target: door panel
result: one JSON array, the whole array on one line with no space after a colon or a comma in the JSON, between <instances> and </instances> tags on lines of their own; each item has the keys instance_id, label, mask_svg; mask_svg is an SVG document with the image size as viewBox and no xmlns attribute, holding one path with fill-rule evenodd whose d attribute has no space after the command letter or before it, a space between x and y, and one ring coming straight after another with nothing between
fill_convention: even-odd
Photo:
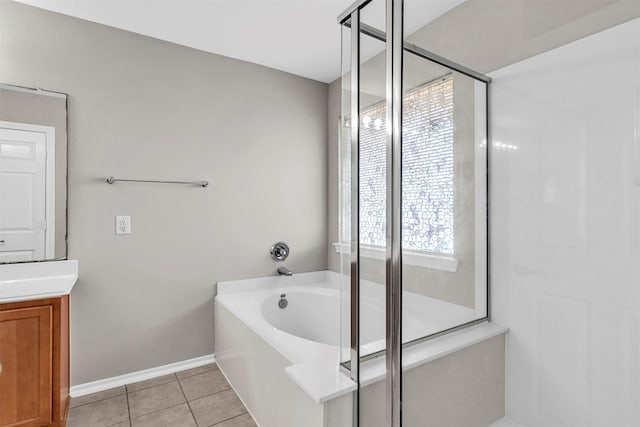
<instances>
[{"instance_id":1,"label":"door panel","mask_svg":"<svg viewBox=\"0 0 640 427\"><path fill-rule=\"evenodd\" d=\"M52 416L52 306L37 307L0 311L0 427L36 427L50 424Z\"/></svg>"},{"instance_id":2,"label":"door panel","mask_svg":"<svg viewBox=\"0 0 640 427\"><path fill-rule=\"evenodd\" d=\"M26 261L45 258L46 203L46 135L41 132L0 128L0 201L0 262Z\"/></svg>"}]
</instances>

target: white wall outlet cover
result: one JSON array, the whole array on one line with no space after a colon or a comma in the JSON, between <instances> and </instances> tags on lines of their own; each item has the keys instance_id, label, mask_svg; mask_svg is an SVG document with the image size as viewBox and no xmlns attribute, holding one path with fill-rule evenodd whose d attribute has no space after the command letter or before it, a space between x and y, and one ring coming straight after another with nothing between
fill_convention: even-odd
<instances>
[{"instance_id":1,"label":"white wall outlet cover","mask_svg":"<svg viewBox=\"0 0 640 427\"><path fill-rule=\"evenodd\" d=\"M129 216L116 216L115 227L116 225L116 234L119 235L127 234L131 234L131 217Z\"/></svg>"}]
</instances>

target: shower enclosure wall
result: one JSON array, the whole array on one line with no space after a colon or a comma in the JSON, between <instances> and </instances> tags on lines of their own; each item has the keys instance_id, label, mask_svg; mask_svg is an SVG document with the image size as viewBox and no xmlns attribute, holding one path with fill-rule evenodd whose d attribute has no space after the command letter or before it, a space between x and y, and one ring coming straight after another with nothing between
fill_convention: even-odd
<instances>
[{"instance_id":1,"label":"shower enclosure wall","mask_svg":"<svg viewBox=\"0 0 640 427\"><path fill-rule=\"evenodd\" d=\"M429 424L408 403L422 391L403 379L403 375L414 375L407 367L416 356L411 353L416 346L432 338L488 321L487 175L488 97L490 78L421 48L427 34L425 27L435 16L423 3L398 0L371 0L358 2L338 17L342 30L342 111L340 119L340 242L334 246L341 255L342 291L342 332L341 366L359 386L353 402L353 425L420 426ZM379 366L382 358L386 364L385 392L379 388L363 402L360 395L368 382L367 364ZM364 411L364 405L379 408ZM485 414L489 424L494 414Z\"/></svg>"}]
</instances>

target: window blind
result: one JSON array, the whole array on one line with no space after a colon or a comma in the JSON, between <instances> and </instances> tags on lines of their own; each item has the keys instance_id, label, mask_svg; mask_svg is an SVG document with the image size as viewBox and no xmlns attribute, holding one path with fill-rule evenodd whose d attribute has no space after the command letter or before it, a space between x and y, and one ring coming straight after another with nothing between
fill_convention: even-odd
<instances>
[{"instance_id":1,"label":"window blind","mask_svg":"<svg viewBox=\"0 0 640 427\"><path fill-rule=\"evenodd\" d=\"M405 249L446 254L454 254L454 205L453 82L452 75L448 76L405 93L403 101L402 203L402 241ZM386 133L385 124L386 104L382 103L366 108L361 112L360 151L360 242L367 245L384 246L386 233ZM350 220L350 128L344 127L342 136L343 176L342 198L347 221L343 221L343 239L348 240Z\"/></svg>"}]
</instances>

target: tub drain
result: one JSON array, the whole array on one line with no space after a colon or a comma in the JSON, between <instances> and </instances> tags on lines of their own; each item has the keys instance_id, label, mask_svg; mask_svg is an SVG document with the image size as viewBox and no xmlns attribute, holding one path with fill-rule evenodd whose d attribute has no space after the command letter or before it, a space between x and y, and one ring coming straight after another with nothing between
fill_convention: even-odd
<instances>
[{"instance_id":1,"label":"tub drain","mask_svg":"<svg viewBox=\"0 0 640 427\"><path fill-rule=\"evenodd\" d=\"M288 306L288 302L286 298L286 294L281 294L280 299L278 303L278 305L280 309L284 309Z\"/></svg>"}]
</instances>

